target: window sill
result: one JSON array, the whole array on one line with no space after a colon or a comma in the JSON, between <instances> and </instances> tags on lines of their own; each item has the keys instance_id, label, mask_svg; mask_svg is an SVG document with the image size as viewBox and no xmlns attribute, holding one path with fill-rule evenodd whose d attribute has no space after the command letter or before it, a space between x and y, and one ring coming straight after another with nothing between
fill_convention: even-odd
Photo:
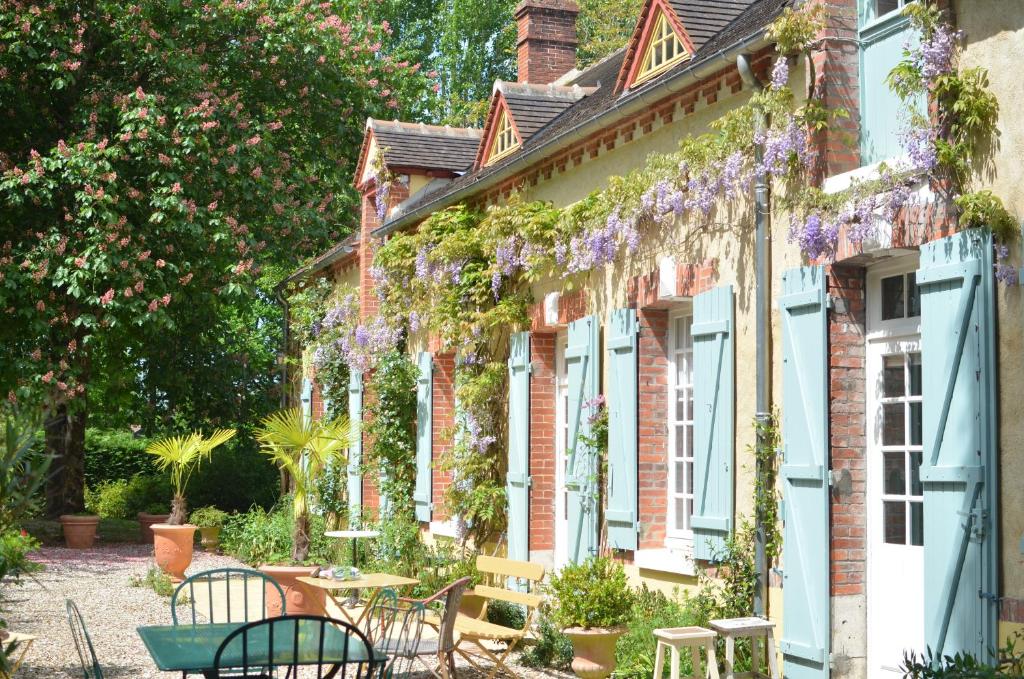
<instances>
[{"instance_id":1,"label":"window sill","mask_svg":"<svg viewBox=\"0 0 1024 679\"><path fill-rule=\"evenodd\" d=\"M646 549L636 551L634 559L634 565L641 569L688 576L696 575L696 571L691 548L684 548L667 547L660 549Z\"/></svg>"},{"instance_id":2,"label":"window sill","mask_svg":"<svg viewBox=\"0 0 1024 679\"><path fill-rule=\"evenodd\" d=\"M429 524L429 530L432 535L453 538L457 538L456 522L452 520L448 520L444 521L431 521Z\"/></svg>"}]
</instances>

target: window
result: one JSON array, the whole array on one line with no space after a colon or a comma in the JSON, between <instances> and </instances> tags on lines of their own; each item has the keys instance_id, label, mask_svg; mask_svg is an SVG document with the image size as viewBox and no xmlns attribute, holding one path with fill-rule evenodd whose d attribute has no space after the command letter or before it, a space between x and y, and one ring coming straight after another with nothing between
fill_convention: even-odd
<instances>
[{"instance_id":1,"label":"window","mask_svg":"<svg viewBox=\"0 0 1024 679\"><path fill-rule=\"evenodd\" d=\"M693 509L693 346L691 331L692 317L688 311L671 315L669 319L668 394L668 459L669 457L667 536L671 538L692 538L690 522Z\"/></svg>"},{"instance_id":2,"label":"window","mask_svg":"<svg viewBox=\"0 0 1024 679\"><path fill-rule=\"evenodd\" d=\"M903 274L881 278L881 321L916 318L920 316L920 297L919 290L916 284L916 272L911 272Z\"/></svg>"},{"instance_id":3,"label":"window","mask_svg":"<svg viewBox=\"0 0 1024 679\"><path fill-rule=\"evenodd\" d=\"M501 110L495 129L493 140L487 162L489 164L513 152L519 146L510 118L505 110Z\"/></svg>"},{"instance_id":4,"label":"window","mask_svg":"<svg viewBox=\"0 0 1024 679\"><path fill-rule=\"evenodd\" d=\"M869 20L881 18L892 13L902 11L903 8L913 0L872 0L868 5L867 9L870 14Z\"/></svg>"},{"instance_id":5,"label":"window","mask_svg":"<svg viewBox=\"0 0 1024 679\"><path fill-rule=\"evenodd\" d=\"M639 83L647 80L665 71L671 66L690 57L681 40L663 12L659 12L646 49L636 77L633 83Z\"/></svg>"},{"instance_id":6,"label":"window","mask_svg":"<svg viewBox=\"0 0 1024 679\"><path fill-rule=\"evenodd\" d=\"M923 546L923 495L920 473L922 458L922 412L921 357L919 351L887 355L883 359L882 392L880 400L881 416L882 486L881 490L883 537L885 543L916 546Z\"/></svg>"}]
</instances>

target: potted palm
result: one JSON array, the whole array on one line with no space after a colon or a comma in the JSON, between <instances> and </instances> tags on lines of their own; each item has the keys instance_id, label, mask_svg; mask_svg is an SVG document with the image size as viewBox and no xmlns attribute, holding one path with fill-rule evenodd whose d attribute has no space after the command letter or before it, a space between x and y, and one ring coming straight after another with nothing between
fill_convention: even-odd
<instances>
[{"instance_id":1,"label":"potted palm","mask_svg":"<svg viewBox=\"0 0 1024 679\"><path fill-rule=\"evenodd\" d=\"M219 536L224 524L228 517L227 513L213 506L206 506L193 511L189 518L190 522L198 527L201 537L201 544L205 551L215 551L219 545Z\"/></svg>"},{"instance_id":2,"label":"potted palm","mask_svg":"<svg viewBox=\"0 0 1024 679\"><path fill-rule=\"evenodd\" d=\"M582 563L567 566L552 577L548 589L552 599L550 616L572 642L574 655L572 669L576 675L585 679L606 679L615 669L615 655L617 639L625 632L625 625L629 620L634 598L621 565L606 557L594 557Z\"/></svg>"},{"instance_id":3,"label":"potted palm","mask_svg":"<svg viewBox=\"0 0 1024 679\"><path fill-rule=\"evenodd\" d=\"M153 524L155 558L158 566L176 582L180 582L184 576L184 571L192 561L195 525L185 523L187 506L184 492L193 471L212 454L213 449L231 439L235 434L235 429L219 429L207 438L198 431L188 435L167 437L153 442L146 448L147 452L155 457L158 468L169 472L173 491L170 516L167 523Z\"/></svg>"},{"instance_id":4,"label":"potted palm","mask_svg":"<svg viewBox=\"0 0 1024 679\"><path fill-rule=\"evenodd\" d=\"M293 525L291 562L285 565L264 564L260 570L275 579L286 592L288 614L321 613L324 603L323 589L311 593L299 585L296 578L312 575L317 567L304 565L309 555L310 541L309 531L310 515L309 501L316 489L317 480L333 464L345 465L345 453L351 442L352 434L348 418L343 416L329 421L313 419L305 416L299 408L283 410L266 417L256 435L264 453L292 479Z\"/></svg>"}]
</instances>

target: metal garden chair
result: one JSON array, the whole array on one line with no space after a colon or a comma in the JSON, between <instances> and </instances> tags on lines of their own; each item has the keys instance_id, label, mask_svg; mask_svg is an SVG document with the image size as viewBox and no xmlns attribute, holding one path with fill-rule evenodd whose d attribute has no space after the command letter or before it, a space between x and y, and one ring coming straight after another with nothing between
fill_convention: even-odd
<instances>
[{"instance_id":1,"label":"metal garden chair","mask_svg":"<svg viewBox=\"0 0 1024 679\"><path fill-rule=\"evenodd\" d=\"M399 599L407 603L426 607L437 611L428 615L425 622L437 630L437 639L423 639L419 645L415 659L421 664L435 677L442 679L448 679L456 676L454 654L457 646L455 636L455 626L464 593L472 581L471 577L464 577L450 584L430 597L421 600Z\"/></svg>"},{"instance_id":2,"label":"metal garden chair","mask_svg":"<svg viewBox=\"0 0 1024 679\"><path fill-rule=\"evenodd\" d=\"M411 675L421 641L426 609L421 603L400 604L396 592L391 589L384 589L379 594L364 620L364 632L375 648L387 655L389 659L383 675L387 678Z\"/></svg>"},{"instance_id":3,"label":"metal garden chair","mask_svg":"<svg viewBox=\"0 0 1024 679\"><path fill-rule=\"evenodd\" d=\"M286 669L285 678L320 679L382 679L388 661L355 626L341 620L311 615L286 615L246 624L231 633L222 643L216 653L213 672L209 675L215 679L228 676L255 679L269 679L280 676L276 670Z\"/></svg>"},{"instance_id":4,"label":"metal garden chair","mask_svg":"<svg viewBox=\"0 0 1024 679\"><path fill-rule=\"evenodd\" d=\"M286 613L285 595L279 584L272 578L256 570L227 567L200 572L184 580L176 589L171 600L171 611L173 624L199 624L197 613L204 616L206 623L251 622L266 619L268 610L268 597L272 602L279 603L282 614ZM182 621L178 617L178 604L184 594L187 598L191 616Z\"/></svg>"},{"instance_id":5,"label":"metal garden chair","mask_svg":"<svg viewBox=\"0 0 1024 679\"><path fill-rule=\"evenodd\" d=\"M81 664L83 679L103 679L103 673L83 619L75 603L67 598L66 603L67 613L72 635Z\"/></svg>"}]
</instances>

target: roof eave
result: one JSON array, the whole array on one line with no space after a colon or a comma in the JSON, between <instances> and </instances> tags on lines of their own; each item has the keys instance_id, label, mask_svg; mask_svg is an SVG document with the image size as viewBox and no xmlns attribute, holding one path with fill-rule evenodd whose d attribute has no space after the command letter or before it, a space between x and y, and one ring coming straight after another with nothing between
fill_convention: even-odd
<instances>
[{"instance_id":1,"label":"roof eave","mask_svg":"<svg viewBox=\"0 0 1024 679\"><path fill-rule=\"evenodd\" d=\"M383 237L425 218L434 212L448 207L465 198L487 189L525 169L531 164L616 121L634 114L668 94L680 90L721 67L720 61L731 63L735 56L746 51L758 49L773 44L766 37L765 28L761 27L756 31L724 48L697 61L691 61L688 67L661 80L653 81L635 92L627 92L611 107L597 116L569 128L541 145L519 154L517 158L493 173L446 196L436 199L377 228L371 234L376 237Z\"/></svg>"},{"instance_id":2,"label":"roof eave","mask_svg":"<svg viewBox=\"0 0 1024 679\"><path fill-rule=\"evenodd\" d=\"M283 290L286 286L305 279L328 268L332 265L345 259L349 256L355 254L358 250L357 246L345 245L330 251L320 258L300 268L284 279L276 286L276 290Z\"/></svg>"}]
</instances>

